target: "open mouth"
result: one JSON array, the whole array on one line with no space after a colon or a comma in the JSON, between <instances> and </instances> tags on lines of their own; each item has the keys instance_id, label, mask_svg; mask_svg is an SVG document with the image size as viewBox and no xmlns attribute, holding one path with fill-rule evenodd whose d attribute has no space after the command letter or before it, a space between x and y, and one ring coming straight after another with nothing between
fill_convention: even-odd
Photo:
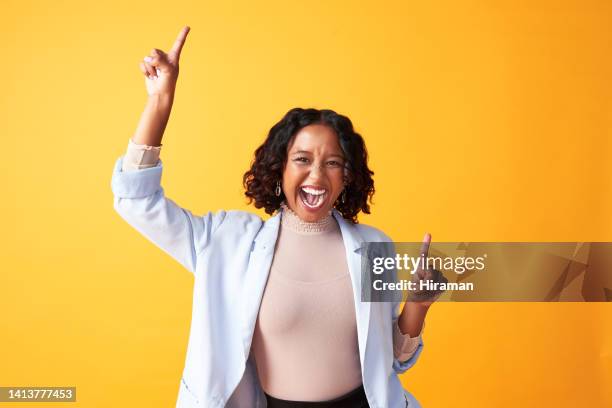
<instances>
[{"instance_id":1,"label":"open mouth","mask_svg":"<svg viewBox=\"0 0 612 408\"><path fill-rule=\"evenodd\" d=\"M308 186L303 186L300 188L299 195L301 200L306 207L313 210L316 210L322 207L326 197L327 197L328 193L326 189Z\"/></svg>"}]
</instances>

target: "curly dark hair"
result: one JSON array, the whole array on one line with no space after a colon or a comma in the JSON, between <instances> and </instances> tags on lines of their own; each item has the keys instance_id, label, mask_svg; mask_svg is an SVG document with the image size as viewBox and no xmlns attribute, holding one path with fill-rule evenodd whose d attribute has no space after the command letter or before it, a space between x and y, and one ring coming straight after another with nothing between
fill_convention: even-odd
<instances>
[{"instance_id":1,"label":"curly dark hair","mask_svg":"<svg viewBox=\"0 0 612 408\"><path fill-rule=\"evenodd\" d=\"M284 193L277 197L274 192L277 181L281 180L287 157L287 149L294 137L303 127L313 124L320 124L325 125L333 129L338 137L339 143L345 157L346 179L344 204L339 200L333 205L342 215L346 219L355 224L358 223L357 216L360 211L370 215L370 208L368 201L372 202L372 197L375 191L372 176L374 172L369 169L367 164L368 156L364 141L361 135L354 131L351 119L330 109L294 108L287 112L283 118L271 128L264 143L256 149L255 156L250 169L243 175L243 184L246 190L245 195L248 199L249 204L253 203L256 208L264 208L266 213L272 214L280 208L280 204L284 199Z\"/></svg>"}]
</instances>

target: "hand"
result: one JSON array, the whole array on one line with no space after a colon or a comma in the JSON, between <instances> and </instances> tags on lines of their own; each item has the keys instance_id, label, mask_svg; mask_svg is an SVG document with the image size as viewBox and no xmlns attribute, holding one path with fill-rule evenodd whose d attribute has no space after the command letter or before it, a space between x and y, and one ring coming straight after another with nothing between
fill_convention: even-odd
<instances>
[{"instance_id":1,"label":"hand","mask_svg":"<svg viewBox=\"0 0 612 408\"><path fill-rule=\"evenodd\" d=\"M169 95L173 97L176 86L179 70L179 58L188 33L191 27L185 26L178 35L171 49L167 54L160 50L155 48L151 51L150 55L144 58L143 62L140 62L140 69L144 75L147 92L149 96L158 95Z\"/></svg>"},{"instance_id":2,"label":"hand","mask_svg":"<svg viewBox=\"0 0 612 408\"><path fill-rule=\"evenodd\" d=\"M406 302L413 302L425 307L428 307L436 301L445 290L419 290L420 281L432 281L436 283L448 283L448 279L439 271L434 269L423 269L420 265L416 272L413 275L412 282L415 282L416 286L416 290L408 292ZM426 262L431 241L431 235L426 232L419 256L422 256Z\"/></svg>"}]
</instances>

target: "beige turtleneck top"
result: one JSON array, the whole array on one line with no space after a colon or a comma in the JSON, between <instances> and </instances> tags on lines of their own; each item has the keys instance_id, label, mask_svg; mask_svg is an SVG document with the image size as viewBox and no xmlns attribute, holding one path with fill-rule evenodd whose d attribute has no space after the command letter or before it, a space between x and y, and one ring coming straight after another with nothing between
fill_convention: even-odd
<instances>
[{"instance_id":1,"label":"beige turtleneck top","mask_svg":"<svg viewBox=\"0 0 612 408\"><path fill-rule=\"evenodd\" d=\"M252 343L260 383L266 393L280 399L307 401L322 401L332 399L352 390L362 384L353 293L341 232L337 223L331 214L315 223L304 222L283 204L280 230L268 279L263 295ZM295 367L301 368L297 374Z\"/></svg>"},{"instance_id":2,"label":"beige turtleneck top","mask_svg":"<svg viewBox=\"0 0 612 408\"><path fill-rule=\"evenodd\" d=\"M362 382L353 294L342 236L338 224L330 212L323 219L316 222L304 222L283 203L281 207L281 224L269 276L262 299L251 348L255 358L260 383L265 392L274 397L287 400L320 401L336 398L358 387ZM154 166L158 163L161 146L136 145L130 138L123 162L122 171L133 171ZM404 362L411 357L417 349L422 333L415 337L401 333L396 320L393 326L394 357ZM300 372L294 370L299 366Z\"/></svg>"}]
</instances>

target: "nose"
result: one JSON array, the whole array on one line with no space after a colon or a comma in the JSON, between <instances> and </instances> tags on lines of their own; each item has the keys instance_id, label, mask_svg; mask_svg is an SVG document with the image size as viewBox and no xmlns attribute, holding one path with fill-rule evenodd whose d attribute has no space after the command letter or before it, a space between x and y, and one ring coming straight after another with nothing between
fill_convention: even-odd
<instances>
[{"instance_id":1,"label":"nose","mask_svg":"<svg viewBox=\"0 0 612 408\"><path fill-rule=\"evenodd\" d=\"M323 177L324 173L323 168L322 170L322 165L318 164L313 164L310 169L309 175L309 179L315 180L319 180Z\"/></svg>"}]
</instances>

